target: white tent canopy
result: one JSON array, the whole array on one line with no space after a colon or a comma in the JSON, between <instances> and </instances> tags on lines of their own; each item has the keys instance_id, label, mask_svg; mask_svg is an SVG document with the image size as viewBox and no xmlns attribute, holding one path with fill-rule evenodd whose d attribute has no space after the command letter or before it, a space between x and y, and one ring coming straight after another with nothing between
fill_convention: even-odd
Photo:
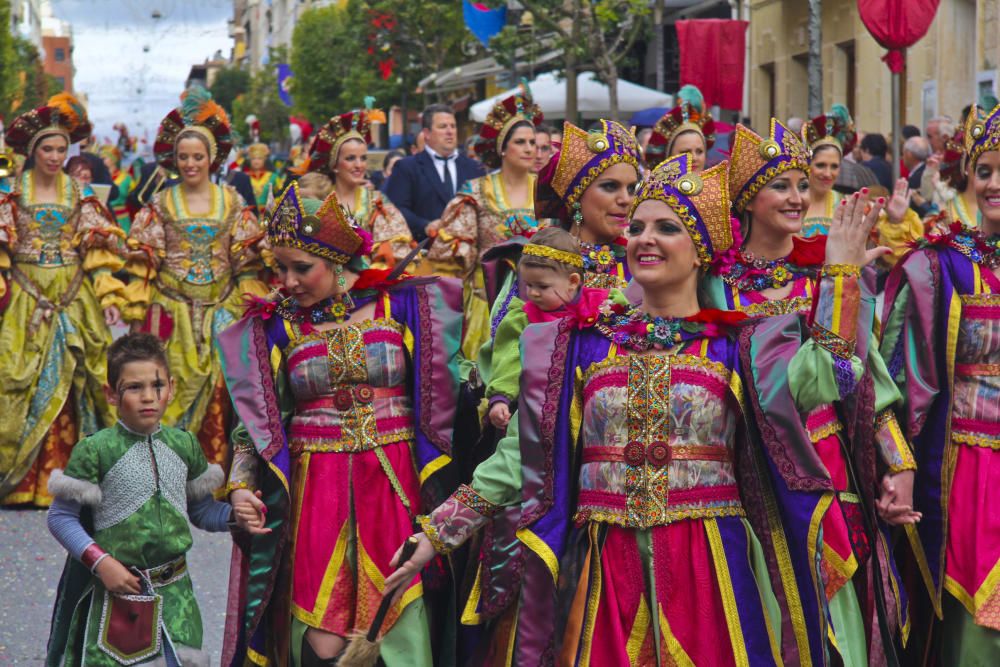
<instances>
[{"instance_id":1,"label":"white tent canopy","mask_svg":"<svg viewBox=\"0 0 1000 667\"><path fill-rule=\"evenodd\" d=\"M610 114L609 90L607 85L597 80L593 72L578 73L577 85L578 112L585 119L607 118ZM652 107L673 107L672 95L619 79L617 88L619 99L619 117L627 118L634 112ZM548 118L566 118L566 81L558 79L554 73L544 73L529 83L534 100ZM470 106L470 117L477 122L483 122L497 101L502 100L516 92L516 87Z\"/></svg>"}]
</instances>

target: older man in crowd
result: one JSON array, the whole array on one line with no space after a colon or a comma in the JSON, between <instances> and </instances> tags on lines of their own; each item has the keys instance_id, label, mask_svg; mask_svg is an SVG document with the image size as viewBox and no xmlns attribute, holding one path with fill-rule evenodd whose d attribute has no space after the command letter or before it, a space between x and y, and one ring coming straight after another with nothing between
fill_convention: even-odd
<instances>
[{"instance_id":1,"label":"older man in crowd","mask_svg":"<svg viewBox=\"0 0 1000 667\"><path fill-rule=\"evenodd\" d=\"M926 160L931 156L931 146L928 140L919 136L914 136L905 141L902 152L902 162L908 172L908 184L913 193L911 197L911 208L923 217L931 212L932 205L930 201L922 196L920 192L921 183L926 165Z\"/></svg>"}]
</instances>

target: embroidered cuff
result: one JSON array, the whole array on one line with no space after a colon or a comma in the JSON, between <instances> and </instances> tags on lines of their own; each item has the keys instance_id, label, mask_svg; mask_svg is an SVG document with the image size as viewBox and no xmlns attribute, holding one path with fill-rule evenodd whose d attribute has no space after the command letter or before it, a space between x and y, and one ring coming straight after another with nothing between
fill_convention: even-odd
<instances>
[{"instance_id":1,"label":"embroidered cuff","mask_svg":"<svg viewBox=\"0 0 1000 667\"><path fill-rule=\"evenodd\" d=\"M835 277L840 276L860 278L861 272L861 267L857 265L847 264L824 264L821 271L821 276Z\"/></svg>"},{"instance_id":2,"label":"embroidered cuff","mask_svg":"<svg viewBox=\"0 0 1000 667\"><path fill-rule=\"evenodd\" d=\"M100 562L110 554L106 552L94 542L84 550L80 557L81 563L93 573Z\"/></svg>"},{"instance_id":3,"label":"embroidered cuff","mask_svg":"<svg viewBox=\"0 0 1000 667\"><path fill-rule=\"evenodd\" d=\"M226 484L225 489L226 496L227 496L237 489L244 489L252 491L257 490L247 482L242 480L231 480Z\"/></svg>"},{"instance_id":4,"label":"embroidered cuff","mask_svg":"<svg viewBox=\"0 0 1000 667\"><path fill-rule=\"evenodd\" d=\"M814 341L820 346L827 350L837 358L849 361L852 358L854 350L854 341L846 339L827 329L818 323L814 323L811 329L811 335Z\"/></svg>"},{"instance_id":5,"label":"embroidered cuff","mask_svg":"<svg viewBox=\"0 0 1000 667\"><path fill-rule=\"evenodd\" d=\"M882 458L891 473L895 473L907 470L913 470L917 468L913 455L894 414L891 410L885 410L876 417L876 441Z\"/></svg>"},{"instance_id":6,"label":"embroidered cuff","mask_svg":"<svg viewBox=\"0 0 1000 667\"><path fill-rule=\"evenodd\" d=\"M846 275L822 275L812 320L813 337L819 344L838 356L848 358L853 354L861 296L858 277Z\"/></svg>"},{"instance_id":7,"label":"embroidered cuff","mask_svg":"<svg viewBox=\"0 0 1000 667\"><path fill-rule=\"evenodd\" d=\"M491 518L502 511L502 507L491 502L479 494L470 486L462 484L452 496L454 499L487 518Z\"/></svg>"},{"instance_id":8,"label":"embroidered cuff","mask_svg":"<svg viewBox=\"0 0 1000 667\"><path fill-rule=\"evenodd\" d=\"M434 546L437 552L443 554L449 553L463 544L483 525L502 509L481 496L470 487L463 485L450 497L427 516L417 517L421 527Z\"/></svg>"}]
</instances>

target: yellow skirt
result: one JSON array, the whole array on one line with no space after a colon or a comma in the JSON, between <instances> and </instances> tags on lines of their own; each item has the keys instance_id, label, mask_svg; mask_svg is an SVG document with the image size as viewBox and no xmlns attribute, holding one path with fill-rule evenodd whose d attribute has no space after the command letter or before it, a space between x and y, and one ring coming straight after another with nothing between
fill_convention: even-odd
<instances>
[{"instance_id":1,"label":"yellow skirt","mask_svg":"<svg viewBox=\"0 0 1000 667\"><path fill-rule=\"evenodd\" d=\"M218 354L213 343L215 336L239 319L243 313L246 292L261 297L267 294L267 287L258 280L243 280L225 295L226 284L222 282L206 285L194 285L173 280L165 273L159 278L166 290L161 290L159 282L153 285L150 303L160 305L173 321L172 332L166 343L166 351L171 374L176 381L176 393L164 416L164 423L195 433L209 462L224 464L228 449L229 397L224 385ZM189 301L177 298L178 294L192 300L197 299L212 305L193 306Z\"/></svg>"},{"instance_id":2,"label":"yellow skirt","mask_svg":"<svg viewBox=\"0 0 1000 667\"><path fill-rule=\"evenodd\" d=\"M106 382L106 353L112 339L90 279L85 276L77 295L66 307L43 319L35 316L36 300L15 280L9 280L11 299L0 321L0 443L0 498L3 504L33 504L46 507L52 500L47 491L48 477L54 468L64 468L77 439L113 423L114 417L104 397L103 386ZM79 266L44 267L24 262L16 266L50 302L57 305L69 289Z\"/></svg>"},{"instance_id":3,"label":"yellow skirt","mask_svg":"<svg viewBox=\"0 0 1000 667\"><path fill-rule=\"evenodd\" d=\"M463 290L464 329L461 349L466 359L475 361L483 344L490 338L490 315L489 306L485 298L485 285L484 276L481 268L477 267L470 276L465 279Z\"/></svg>"}]
</instances>

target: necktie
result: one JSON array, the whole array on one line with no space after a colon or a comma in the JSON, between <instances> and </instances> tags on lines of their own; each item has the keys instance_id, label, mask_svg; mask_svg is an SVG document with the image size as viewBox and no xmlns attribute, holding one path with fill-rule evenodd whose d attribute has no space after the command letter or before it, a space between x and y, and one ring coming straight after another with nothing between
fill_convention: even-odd
<instances>
[{"instance_id":1,"label":"necktie","mask_svg":"<svg viewBox=\"0 0 1000 667\"><path fill-rule=\"evenodd\" d=\"M436 154L433 156L444 163L444 173L443 182L450 197L454 196L455 190L449 167L449 163L450 157L443 157Z\"/></svg>"}]
</instances>

